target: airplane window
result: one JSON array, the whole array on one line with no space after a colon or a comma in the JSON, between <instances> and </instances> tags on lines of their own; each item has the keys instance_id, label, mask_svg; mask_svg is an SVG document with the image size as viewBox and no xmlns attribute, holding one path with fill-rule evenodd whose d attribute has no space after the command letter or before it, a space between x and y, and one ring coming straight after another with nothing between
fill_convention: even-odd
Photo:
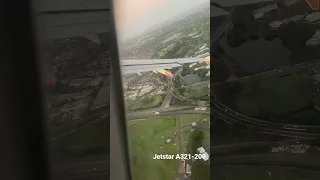
<instances>
[{"instance_id":1,"label":"airplane window","mask_svg":"<svg viewBox=\"0 0 320 180\"><path fill-rule=\"evenodd\" d=\"M196 1L186 0L160 1L156 0L117 0L115 4L115 15L120 54L126 114L127 134L132 180L183 179L210 179L209 169L210 141L210 16L209 0L200 0Z\"/></svg>"},{"instance_id":2,"label":"airplane window","mask_svg":"<svg viewBox=\"0 0 320 180\"><path fill-rule=\"evenodd\" d=\"M110 85L109 81L110 69L109 34L110 12L109 2L95 4L97 1L90 3L86 1L90 6L86 7L61 2L58 4L52 1L47 1L42 3L37 12L36 17L38 21L39 32L41 69L43 76L43 85L47 101L46 105L47 117L48 137L52 170L52 179L109 179L109 144L110 130L109 123Z\"/></svg>"},{"instance_id":3,"label":"airplane window","mask_svg":"<svg viewBox=\"0 0 320 180\"><path fill-rule=\"evenodd\" d=\"M212 110L211 143L211 164L214 170L213 176L217 179L273 179L277 180L292 179L316 179L319 175L320 166L317 160L320 154L318 141L319 135L319 73L319 1L306 0L256 1L234 1L230 0L222 1L216 0L211 9L219 9L220 11L211 17L211 50L213 59L211 83L211 106Z\"/></svg>"}]
</instances>

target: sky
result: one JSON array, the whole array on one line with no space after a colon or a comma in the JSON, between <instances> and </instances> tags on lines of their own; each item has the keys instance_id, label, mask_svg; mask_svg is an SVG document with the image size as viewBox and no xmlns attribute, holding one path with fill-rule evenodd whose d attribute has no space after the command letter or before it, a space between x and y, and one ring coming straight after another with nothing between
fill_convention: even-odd
<instances>
[{"instance_id":1,"label":"sky","mask_svg":"<svg viewBox=\"0 0 320 180\"><path fill-rule=\"evenodd\" d=\"M115 13L117 33L119 40L125 40L134 36L136 36L160 24L162 24L174 17L185 14L195 7L207 3L210 7L210 0L117 0L115 6Z\"/></svg>"}]
</instances>

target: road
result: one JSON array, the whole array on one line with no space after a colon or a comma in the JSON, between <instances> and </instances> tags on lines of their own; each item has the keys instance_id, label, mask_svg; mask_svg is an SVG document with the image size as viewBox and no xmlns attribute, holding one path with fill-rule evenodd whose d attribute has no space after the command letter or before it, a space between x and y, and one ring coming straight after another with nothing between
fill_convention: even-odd
<instances>
[{"instance_id":1,"label":"road","mask_svg":"<svg viewBox=\"0 0 320 180\"><path fill-rule=\"evenodd\" d=\"M173 79L172 79L168 77L167 78L168 81L167 94L164 99L162 104L161 108L165 108L169 107L170 103L173 93L173 88L174 82L173 84ZM179 73L180 75L180 73L183 69L181 66L174 74L174 79Z\"/></svg>"},{"instance_id":2,"label":"road","mask_svg":"<svg viewBox=\"0 0 320 180\"><path fill-rule=\"evenodd\" d=\"M146 114L139 116L127 116L127 121L138 120L148 120L157 119L163 117L168 117L170 115L175 116L173 115L180 114L201 114L210 115L210 111L198 111L190 109L182 109L178 111L176 110L172 110L163 112L158 115L152 114Z\"/></svg>"},{"instance_id":3,"label":"road","mask_svg":"<svg viewBox=\"0 0 320 180\"><path fill-rule=\"evenodd\" d=\"M175 92L176 91L181 88L183 87L184 88L192 86L199 86L210 85L210 80L206 81L204 81L192 84L187 85L185 86L174 88Z\"/></svg>"},{"instance_id":4,"label":"road","mask_svg":"<svg viewBox=\"0 0 320 180\"><path fill-rule=\"evenodd\" d=\"M286 134L291 136L296 133L296 135L300 136L304 134L308 137L313 136L320 136L319 131L320 133L320 126L314 125L301 125L289 124L275 123L268 121L263 120L250 117L247 116L233 110L218 100L218 99L215 95L211 93L211 103L212 101L211 107L217 117L222 120L226 122L231 124L236 123L241 123L245 125L250 126L260 127L268 131L273 133L276 131L283 135ZM320 63L318 59L316 59L311 61L280 69L273 70L238 79L234 81L247 80L251 78L263 77L278 76L286 75L292 73L307 72L318 73L320 70ZM215 82L214 85L218 85Z\"/></svg>"},{"instance_id":5,"label":"road","mask_svg":"<svg viewBox=\"0 0 320 180\"><path fill-rule=\"evenodd\" d=\"M208 101L196 100L187 98L181 95L178 91L174 89L173 92L173 96L177 99L181 101L185 101L190 103L194 105L201 106L208 106L209 104L209 102Z\"/></svg>"},{"instance_id":6,"label":"road","mask_svg":"<svg viewBox=\"0 0 320 180\"><path fill-rule=\"evenodd\" d=\"M248 76L238 78L233 80L227 81L228 82L232 82L250 79L251 78L259 78L266 77L274 75L280 76L283 75L296 72L295 73L303 71L307 71L311 69L312 68L319 68L320 70L320 59L315 59L307 62L302 63L291 66L286 67L272 70ZM218 83L213 83L210 85L216 85L221 84L226 82L216 82Z\"/></svg>"},{"instance_id":7,"label":"road","mask_svg":"<svg viewBox=\"0 0 320 180\"><path fill-rule=\"evenodd\" d=\"M219 26L218 27L215 31L211 37L211 47L214 47L214 43L217 43L225 31L229 28L232 23L231 20L232 12L234 11L235 7L233 7L230 12L230 13L226 18L223 23Z\"/></svg>"},{"instance_id":8,"label":"road","mask_svg":"<svg viewBox=\"0 0 320 180\"><path fill-rule=\"evenodd\" d=\"M162 114L162 113L169 112L179 111L186 110L195 110L193 109L197 107L195 106L184 106L182 107L171 107L163 109L163 108L148 109L148 110L141 111L129 113L127 113L127 117L135 117L150 116L154 116L158 115L156 113L158 112Z\"/></svg>"},{"instance_id":9,"label":"road","mask_svg":"<svg viewBox=\"0 0 320 180\"><path fill-rule=\"evenodd\" d=\"M183 129L182 124L182 117L180 113L179 114L176 119L178 125L179 131L178 129L177 135L179 136L178 140L179 138L178 146L179 150L178 151L179 154L183 154L183 132L182 127ZM184 172L179 172L181 164L183 163L183 160L179 160L181 161L178 164L177 170L179 170L176 173L176 177L180 179L181 180L183 180L184 176Z\"/></svg>"},{"instance_id":10,"label":"road","mask_svg":"<svg viewBox=\"0 0 320 180\"><path fill-rule=\"evenodd\" d=\"M232 124L239 124L245 127L255 128L262 132L270 134L274 134L286 137L303 138L320 138L319 130L320 130L319 126L311 126L286 124L274 123L253 118L244 115L229 108L220 102L214 97L212 97L212 101L211 107L214 115L219 119L227 123Z\"/></svg>"}]
</instances>

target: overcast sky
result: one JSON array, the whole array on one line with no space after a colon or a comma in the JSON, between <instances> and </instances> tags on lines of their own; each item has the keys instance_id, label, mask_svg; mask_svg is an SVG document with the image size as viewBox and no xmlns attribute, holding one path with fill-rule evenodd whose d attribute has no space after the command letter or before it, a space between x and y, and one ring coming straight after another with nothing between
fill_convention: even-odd
<instances>
[{"instance_id":1,"label":"overcast sky","mask_svg":"<svg viewBox=\"0 0 320 180\"><path fill-rule=\"evenodd\" d=\"M195 7L207 3L210 7L210 0L117 0L115 6L115 12L116 20L118 35L121 40L124 40L131 37L141 33L158 25L164 23L173 17L185 14Z\"/></svg>"}]
</instances>

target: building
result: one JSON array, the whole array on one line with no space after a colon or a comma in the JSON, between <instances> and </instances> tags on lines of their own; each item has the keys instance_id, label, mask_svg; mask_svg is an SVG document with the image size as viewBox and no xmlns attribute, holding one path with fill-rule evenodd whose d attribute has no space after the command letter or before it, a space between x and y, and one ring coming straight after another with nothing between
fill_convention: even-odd
<instances>
[{"instance_id":1,"label":"building","mask_svg":"<svg viewBox=\"0 0 320 180\"><path fill-rule=\"evenodd\" d=\"M201 147L196 150L201 154L201 158L205 161L209 160L209 155L205 150L203 147Z\"/></svg>"},{"instance_id":2,"label":"building","mask_svg":"<svg viewBox=\"0 0 320 180\"><path fill-rule=\"evenodd\" d=\"M203 152L204 154L205 150L203 147L201 147L197 149L198 152L202 154Z\"/></svg>"},{"instance_id":3,"label":"building","mask_svg":"<svg viewBox=\"0 0 320 180\"><path fill-rule=\"evenodd\" d=\"M207 152L203 152L205 153L202 153L202 159L205 161L209 160L209 154Z\"/></svg>"}]
</instances>

